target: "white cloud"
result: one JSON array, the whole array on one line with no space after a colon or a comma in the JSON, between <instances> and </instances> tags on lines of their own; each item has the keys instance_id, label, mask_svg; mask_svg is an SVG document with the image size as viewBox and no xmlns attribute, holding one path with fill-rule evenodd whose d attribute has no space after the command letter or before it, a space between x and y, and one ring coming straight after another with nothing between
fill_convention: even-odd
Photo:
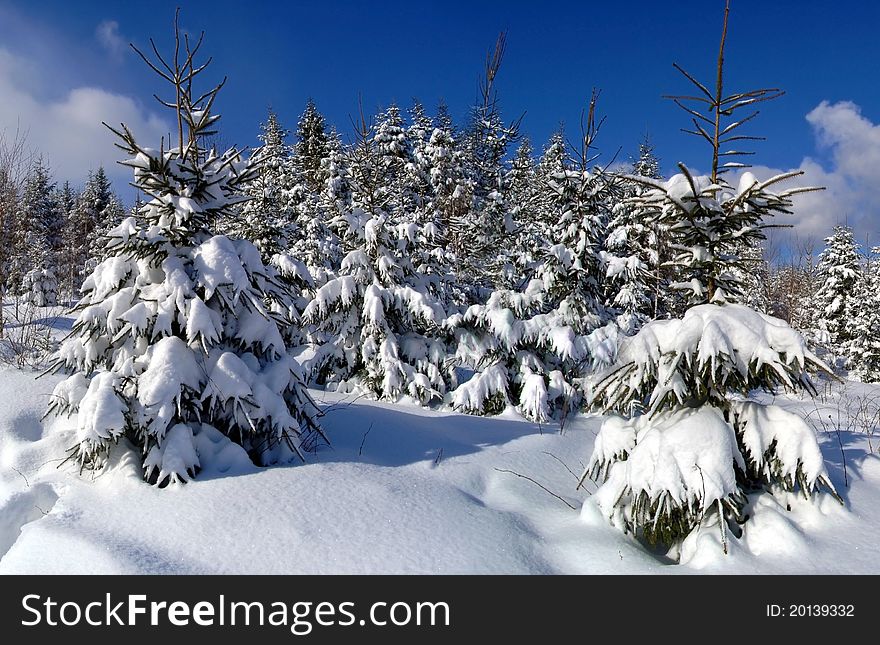
<instances>
[{"instance_id":1,"label":"white cloud","mask_svg":"<svg viewBox=\"0 0 880 645\"><path fill-rule=\"evenodd\" d=\"M113 60L118 62L122 60L126 45L125 39L120 35L118 22L114 20L105 20L98 24L95 31L95 35L98 41L101 45L110 55Z\"/></svg>"},{"instance_id":2,"label":"white cloud","mask_svg":"<svg viewBox=\"0 0 880 645\"><path fill-rule=\"evenodd\" d=\"M799 185L823 186L826 190L795 196L794 201L794 228L792 233L802 239L813 238L820 249L822 239L827 236L835 225L846 224L853 227L858 240L874 245L880 244L880 154L880 125L874 124L862 114L859 106L849 101L833 103L824 101L805 116L814 131L817 147L828 154L829 163L827 168L812 157L805 157L797 168L790 169L803 171L804 175L796 180ZM753 171L758 177L768 177L782 170L757 166Z\"/></svg>"},{"instance_id":3,"label":"white cloud","mask_svg":"<svg viewBox=\"0 0 880 645\"><path fill-rule=\"evenodd\" d=\"M0 131L14 132L18 127L27 134L27 145L47 158L55 178L62 181L68 179L75 183L83 182L89 170L103 165L121 193L126 183L131 180L131 171L118 165L121 153L113 144L116 137L100 122L105 121L115 127L124 122L137 137L148 145L157 145L159 138L170 131L169 125L156 115L147 111L133 98L95 87L80 87L72 89L58 99L44 100L38 97L20 77L19 71L23 69L35 70L33 61L23 60L0 47Z\"/></svg>"}]
</instances>

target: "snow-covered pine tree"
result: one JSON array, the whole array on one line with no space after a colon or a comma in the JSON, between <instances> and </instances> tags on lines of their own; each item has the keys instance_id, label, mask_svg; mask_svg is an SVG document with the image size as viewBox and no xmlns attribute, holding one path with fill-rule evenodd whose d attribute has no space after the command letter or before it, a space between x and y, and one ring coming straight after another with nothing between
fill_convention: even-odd
<instances>
[{"instance_id":1,"label":"snow-covered pine tree","mask_svg":"<svg viewBox=\"0 0 880 645\"><path fill-rule=\"evenodd\" d=\"M436 113L433 122L435 128L448 131L456 139L457 134L453 118L450 113L448 104L442 99L438 103Z\"/></svg>"},{"instance_id":2,"label":"snow-covered pine tree","mask_svg":"<svg viewBox=\"0 0 880 645\"><path fill-rule=\"evenodd\" d=\"M880 247L873 247L864 268L864 275L857 286L857 290L852 299L854 304L855 318L847 321L847 326L853 328L852 338L848 353L851 372L865 382L880 382Z\"/></svg>"},{"instance_id":3,"label":"snow-covered pine tree","mask_svg":"<svg viewBox=\"0 0 880 645\"><path fill-rule=\"evenodd\" d=\"M478 287L492 282L506 263L497 259L497 253L508 246L508 239L514 227L507 195L508 188L505 160L509 146L518 139L520 119L508 125L503 120L494 83L501 65L506 45L506 33L501 33L493 49L487 55L484 73L480 86L482 100L473 109L464 141L465 165L473 192L471 211L450 223L450 246L456 257L457 280L472 291L472 300L478 299Z\"/></svg>"},{"instance_id":4,"label":"snow-covered pine tree","mask_svg":"<svg viewBox=\"0 0 880 645\"><path fill-rule=\"evenodd\" d=\"M540 250L549 246L549 222L539 200L541 193L539 185L538 170L530 140L525 136L521 141L507 174L508 194L514 228L513 249L508 249L509 255L501 260L506 264L498 274L499 282L498 286L504 288L521 288L526 281L533 276L537 262L537 256Z\"/></svg>"},{"instance_id":5,"label":"snow-covered pine tree","mask_svg":"<svg viewBox=\"0 0 880 645\"><path fill-rule=\"evenodd\" d=\"M59 287L57 278L55 274L55 269L49 268L35 268L28 272L24 277L21 288L23 299L30 304L36 307L43 307L54 306L58 304Z\"/></svg>"},{"instance_id":6,"label":"snow-covered pine tree","mask_svg":"<svg viewBox=\"0 0 880 645\"><path fill-rule=\"evenodd\" d=\"M466 176L463 157L450 129L438 126L432 131L424 152L430 191L426 197L418 224L418 238L416 246L417 255L413 259L416 270L425 277L432 292L447 308L464 302L467 296L459 290L453 279L452 268L455 264L455 257L448 244L451 224L467 213L471 205L472 187Z\"/></svg>"},{"instance_id":7,"label":"snow-covered pine tree","mask_svg":"<svg viewBox=\"0 0 880 645\"><path fill-rule=\"evenodd\" d=\"M65 181L56 194L56 199L63 223L61 251L59 257L59 269L58 273L60 293L66 298L75 298L81 285L76 281L80 276L77 267L77 251L80 242L78 233L75 228L75 217L78 195L71 185L69 181Z\"/></svg>"},{"instance_id":8,"label":"snow-covered pine tree","mask_svg":"<svg viewBox=\"0 0 880 645\"><path fill-rule=\"evenodd\" d=\"M314 202L310 202L310 211L300 210L297 239L292 246L293 255L303 261L308 268L317 286L323 285L338 272L344 253L342 243L332 225L335 219L351 211L351 187L347 156L339 136L334 130L328 134L328 148L327 157L322 160L322 168L323 184L314 196Z\"/></svg>"},{"instance_id":9,"label":"snow-covered pine tree","mask_svg":"<svg viewBox=\"0 0 880 645\"><path fill-rule=\"evenodd\" d=\"M772 486L791 491L799 489L807 498L822 485L834 494L813 430L798 416L773 405L765 405L748 399L752 390L778 391L812 387L806 369L824 369L823 363L810 352L800 335L782 322L741 305L704 305L689 308L683 318L651 322L622 344L616 364L597 380L596 394L608 410L620 412L603 422L585 473L602 484L593 499L603 513L623 530L666 545L678 543L713 515L724 540L728 520L746 521L743 511L747 495Z\"/></svg>"},{"instance_id":10,"label":"snow-covered pine tree","mask_svg":"<svg viewBox=\"0 0 880 645\"><path fill-rule=\"evenodd\" d=\"M646 221L640 208L632 202L632 198L645 192L645 185L622 176L618 181L620 193L613 206L604 245L605 249L600 255L605 269L604 297L606 306L617 311L617 321L624 333L632 333L647 321L659 315L660 293L666 289L661 265L665 258L664 232L659 223ZM633 161L631 176L660 180L659 162L654 154L652 145L647 137L640 145L638 158Z\"/></svg>"},{"instance_id":11,"label":"snow-covered pine tree","mask_svg":"<svg viewBox=\"0 0 880 645\"><path fill-rule=\"evenodd\" d=\"M455 332L457 344L456 356L458 363L474 370L474 375L455 390L452 397L453 406L469 413L494 414L513 404L527 418L541 422L577 409L582 395L582 377L592 363L609 358L616 342L616 330L600 328L606 317L600 299L599 248L604 214L612 186L601 171L586 170L586 154L577 168L570 163L561 135L550 144L541 164L547 213L549 244L539 250L535 275L521 290L497 289L484 304L473 305L462 315L451 317L447 324ZM590 128L586 137L592 137L596 132ZM584 150L591 148L590 141L585 141Z\"/></svg>"},{"instance_id":12,"label":"snow-covered pine tree","mask_svg":"<svg viewBox=\"0 0 880 645\"><path fill-rule=\"evenodd\" d=\"M500 413L512 405L526 418L542 424L571 404L575 391L560 369L563 359L578 363L585 356L585 345L555 312L546 313L552 309L543 281L533 278L544 258L544 253L549 246L551 211L543 180L544 171L563 163L566 145L560 133L549 141L537 171L529 172L529 162L517 156L517 173L508 173L507 179L521 191L527 190L528 174L535 174L535 220L517 226L516 236L534 244L509 250L516 255L496 254L494 274L498 286L484 302L473 304L462 313L450 316L446 325L455 336L455 363L473 374L452 392L452 404L455 409L471 414L492 415ZM515 275L520 265L527 265L522 275ZM528 155L528 147L519 151Z\"/></svg>"},{"instance_id":13,"label":"snow-covered pine tree","mask_svg":"<svg viewBox=\"0 0 880 645\"><path fill-rule=\"evenodd\" d=\"M55 388L49 411L75 416L76 440L70 455L83 468L101 468L114 444L126 436L142 453L145 480L161 484L189 480L199 468L201 448L222 434L243 446L258 464L285 460L309 448L319 432L315 407L303 383L298 366L286 349L281 330L288 322L265 303L284 301L284 288L250 242L211 234L210 223L246 198L240 192L256 169L233 148L220 155L199 145L218 121L211 111L222 82L196 101L192 81L207 67L193 62L202 40L193 47L180 34L175 17L176 50L170 66L162 58L149 65L174 86L176 98L177 147L153 149L141 146L124 125L116 131L120 147L130 158L123 163L134 170L136 187L150 199L137 217L129 217L111 233L110 252L86 280L73 333L58 352L56 367L71 374Z\"/></svg>"},{"instance_id":14,"label":"snow-covered pine tree","mask_svg":"<svg viewBox=\"0 0 880 645\"><path fill-rule=\"evenodd\" d=\"M326 180L326 166L325 161L329 156L331 145L330 136L327 130L326 122L322 114L318 110L314 101L310 98L307 102L305 109L298 122L293 153L293 163L306 192L315 194L321 191Z\"/></svg>"},{"instance_id":15,"label":"snow-covered pine tree","mask_svg":"<svg viewBox=\"0 0 880 645\"><path fill-rule=\"evenodd\" d=\"M431 119L426 115L423 105L415 99L409 111L409 125L406 129L406 137L410 151L410 159L405 168L402 188L409 197L411 219L423 228L430 223L436 225L431 202L435 197L431 177L431 160L428 153L428 148L434 129ZM417 267L425 258L420 247L418 251L419 257L411 259ZM429 239L418 245L433 248L436 244Z\"/></svg>"},{"instance_id":16,"label":"snow-covered pine tree","mask_svg":"<svg viewBox=\"0 0 880 645\"><path fill-rule=\"evenodd\" d=\"M633 162L632 175L654 179L658 179L662 178L660 161L656 154L654 145L649 134L646 133L639 145L639 153L637 158Z\"/></svg>"},{"instance_id":17,"label":"snow-covered pine tree","mask_svg":"<svg viewBox=\"0 0 880 645\"><path fill-rule=\"evenodd\" d=\"M106 234L121 222L125 213L118 198L113 193L111 183L103 167L99 167L94 173L90 173L86 184L78 197L76 205L68 224L71 237L71 246L70 251L73 264L71 271L75 272L74 282L77 288L103 257L108 241Z\"/></svg>"},{"instance_id":18,"label":"snow-covered pine tree","mask_svg":"<svg viewBox=\"0 0 880 645\"><path fill-rule=\"evenodd\" d=\"M109 198L105 207L102 211L95 236L91 243L89 252L90 260L87 266L90 267L106 257L110 231L118 227L126 216L126 209L124 204L118 195L111 191Z\"/></svg>"},{"instance_id":19,"label":"snow-covered pine tree","mask_svg":"<svg viewBox=\"0 0 880 645\"><path fill-rule=\"evenodd\" d=\"M518 230L527 228L535 218L532 211L536 197L538 180L536 160L530 138L523 136L520 141L508 172L509 195L513 205L512 214Z\"/></svg>"},{"instance_id":20,"label":"snow-covered pine tree","mask_svg":"<svg viewBox=\"0 0 880 645\"><path fill-rule=\"evenodd\" d=\"M325 194L328 185L336 182L345 171L341 142L336 132L327 130L325 119L318 110L314 102L310 99L298 123L291 164L294 184L290 199L296 211L296 230L290 249L292 255L305 263L317 284L323 284L338 270L341 257L338 239L329 224L339 211L335 204L335 199Z\"/></svg>"},{"instance_id":21,"label":"snow-covered pine tree","mask_svg":"<svg viewBox=\"0 0 880 645\"><path fill-rule=\"evenodd\" d=\"M32 166L23 188L17 217L19 222L17 242L13 245L12 268L9 284L30 302L38 306L55 305L57 300L57 285L56 270L61 248L62 216L55 194L55 186L49 169L42 158L38 158Z\"/></svg>"},{"instance_id":22,"label":"snow-covered pine tree","mask_svg":"<svg viewBox=\"0 0 880 645\"><path fill-rule=\"evenodd\" d=\"M14 137L7 137L5 131L0 130L0 303L5 301L7 294L12 291L10 281L14 256L16 255L16 245L20 237L19 203L22 178L27 168L28 161L26 139L18 131ZM5 325L5 307L0 306L0 338L4 337Z\"/></svg>"},{"instance_id":23,"label":"snow-covered pine tree","mask_svg":"<svg viewBox=\"0 0 880 645\"><path fill-rule=\"evenodd\" d=\"M602 303L603 278L601 250L612 203L616 200L616 191L612 176L599 168L590 169L589 165L595 160L592 151L598 128L595 119L597 94L592 95L581 147L575 160L569 156L561 139L557 139L551 147L555 150L550 157L550 148L542 161L543 187L550 226L549 234L551 246L543 251L536 274L543 282L552 308L560 310L578 335L587 334L606 322L609 316Z\"/></svg>"},{"instance_id":24,"label":"snow-covered pine tree","mask_svg":"<svg viewBox=\"0 0 880 645\"><path fill-rule=\"evenodd\" d=\"M413 182L410 170L413 163L413 149L407 135L404 121L397 106L393 104L378 115L372 134L372 158L371 162L377 193L374 200L388 216L392 225L409 224L413 213L419 209L419 194L413 190Z\"/></svg>"},{"instance_id":25,"label":"snow-covered pine tree","mask_svg":"<svg viewBox=\"0 0 880 645\"><path fill-rule=\"evenodd\" d=\"M762 183L746 172L735 190L722 180L692 176L683 165L682 172L641 198L654 206L656 219L671 218L678 223L669 230L686 278L693 304L681 319L650 322L622 344L615 364L595 380L595 401L625 417L613 415L602 425L586 473L603 483L594 498L602 511L624 530L667 545L679 543L711 516L725 540L728 523L741 522L746 495L772 485L811 494L822 485L833 493L814 434L802 419L779 408L749 400L750 391L811 389L807 369L828 369L810 352L801 336L782 321L729 302L742 291L736 278L739 259L732 253L741 239L759 239L762 235L762 219L790 211L790 198L798 189L773 194L769 187L794 175L790 173ZM653 462L651 474L643 469Z\"/></svg>"},{"instance_id":26,"label":"snow-covered pine tree","mask_svg":"<svg viewBox=\"0 0 880 645\"><path fill-rule=\"evenodd\" d=\"M409 125L406 131L407 139L412 150L412 155L416 166L424 170L426 167L426 158L425 149L428 144L435 126L432 121L427 115L424 107L421 102L416 99L413 103L408 112L409 118Z\"/></svg>"},{"instance_id":27,"label":"snow-covered pine tree","mask_svg":"<svg viewBox=\"0 0 880 645\"><path fill-rule=\"evenodd\" d=\"M287 132L280 123L276 114L270 109L266 121L261 127L259 138L262 144L252 155L258 172L247 187L245 193L249 199L223 222L222 230L230 236L251 241L259 249L263 263L268 265L274 256L288 248L294 227L295 213L289 195L295 181L291 174L289 146L285 143Z\"/></svg>"},{"instance_id":28,"label":"snow-covered pine tree","mask_svg":"<svg viewBox=\"0 0 880 645\"><path fill-rule=\"evenodd\" d=\"M348 153L347 165L349 173L328 187L341 211L331 223L347 251L337 275L318 288L302 318L326 339L309 366L319 382L364 390L378 398L394 400L406 395L424 404L441 400L451 382L452 374L446 363L447 349L441 328L446 312L426 284L425 278L414 270L411 259L420 236L418 223L404 220L406 213L399 206L395 180L399 179L407 149L399 115L393 110L386 113L379 127L371 130L362 119L357 143Z\"/></svg>"},{"instance_id":29,"label":"snow-covered pine tree","mask_svg":"<svg viewBox=\"0 0 880 645\"><path fill-rule=\"evenodd\" d=\"M321 283L325 282L324 272L333 269L334 262L330 261L332 237L327 225L332 215L324 210L321 195L329 173L328 159L331 148L335 143L326 128L326 123L313 100L309 99L303 113L299 118L289 163L287 199L294 212L295 222L290 242L289 255L302 261L318 278Z\"/></svg>"},{"instance_id":30,"label":"snow-covered pine tree","mask_svg":"<svg viewBox=\"0 0 880 645\"><path fill-rule=\"evenodd\" d=\"M682 543L701 526L719 526L723 550L727 551L727 530L748 519L743 513L748 494L776 490L799 491L807 498L822 486L835 495L813 430L801 418L774 405L765 405L749 398L752 391L811 389L808 369L826 369L797 332L782 321L730 302L741 292L735 272L742 267L735 252L739 243L761 240L764 219L791 210L791 195L807 189L772 192L771 187L799 173L788 173L760 183L751 173L744 173L735 188L722 179L721 152L735 129L752 118L739 116L738 109L779 95L774 89L724 95L721 81L728 8L725 12L715 94L683 72L698 87L700 111L683 106L694 118L695 129L713 144L712 176L696 177L680 164L681 173L668 181L649 183L656 189L637 198L653 221L675 222L668 230L693 303L681 319L652 321L623 342L614 365L595 378L594 401L624 416L612 415L603 423L584 474L601 483L587 504L594 505L616 525L653 543L688 546ZM701 113L715 114L714 122ZM675 97L679 103L693 98Z\"/></svg>"},{"instance_id":31,"label":"snow-covered pine tree","mask_svg":"<svg viewBox=\"0 0 880 645\"><path fill-rule=\"evenodd\" d=\"M464 313L450 316L445 325L455 336L455 360L458 365L473 372L469 379L463 382L452 392L451 403L455 409L471 414L488 415L498 414L513 405L525 418L542 423L554 418L564 418L579 408L583 390L582 376L593 362L609 361L618 345L614 327L603 327L586 334L579 334L570 311L562 307L547 307L551 297L541 279L532 279L523 290L500 289L493 292L485 304L472 305Z\"/></svg>"},{"instance_id":32,"label":"snow-covered pine tree","mask_svg":"<svg viewBox=\"0 0 880 645\"><path fill-rule=\"evenodd\" d=\"M852 229L847 226L835 226L832 235L825 239L826 246L819 256L816 271L816 279L819 286L813 298L813 317L812 331L815 341L829 350L833 355L844 357L849 354L850 345L854 337L853 321L858 317L859 302L858 298L861 291L864 274L862 270L859 244L855 241Z\"/></svg>"}]
</instances>

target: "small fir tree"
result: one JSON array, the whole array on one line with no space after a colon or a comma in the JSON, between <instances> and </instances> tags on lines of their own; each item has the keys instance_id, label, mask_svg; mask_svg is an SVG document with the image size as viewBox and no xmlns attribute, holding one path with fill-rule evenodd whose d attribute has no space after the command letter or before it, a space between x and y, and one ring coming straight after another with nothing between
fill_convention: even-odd
<instances>
[{"instance_id":1,"label":"small fir tree","mask_svg":"<svg viewBox=\"0 0 880 645\"><path fill-rule=\"evenodd\" d=\"M56 198L55 187L49 168L41 157L33 163L24 184L16 215L18 223L13 241L8 282L13 291L43 301L45 297L32 290L39 290L45 279L53 281L61 247L61 235L63 224L63 217Z\"/></svg>"},{"instance_id":2,"label":"small fir tree","mask_svg":"<svg viewBox=\"0 0 880 645\"><path fill-rule=\"evenodd\" d=\"M293 233L295 214L290 198L290 191L294 182L291 174L289 150L285 142L287 134L274 113L270 109L266 123L262 124L260 138L262 145L253 153L254 163L258 169L254 178L247 186L246 194L249 198L228 220L223 228L230 236L251 241L260 251L263 262L268 265L274 256L288 248Z\"/></svg>"},{"instance_id":3,"label":"small fir tree","mask_svg":"<svg viewBox=\"0 0 880 645\"><path fill-rule=\"evenodd\" d=\"M863 275L853 295L855 318L847 323L853 330L848 352L850 367L854 375L866 382L880 382L880 247L873 247L864 269Z\"/></svg>"},{"instance_id":4,"label":"small fir tree","mask_svg":"<svg viewBox=\"0 0 880 645\"><path fill-rule=\"evenodd\" d=\"M846 226L835 226L832 235L825 239L826 247L819 256L816 271L816 277L819 287L813 297L814 311L813 329L816 341L837 356L845 356L849 354L850 345L855 337L855 330L851 322L858 318L859 296L863 288L864 275L862 270L859 246L855 240L852 229Z\"/></svg>"},{"instance_id":5,"label":"small fir tree","mask_svg":"<svg viewBox=\"0 0 880 645\"><path fill-rule=\"evenodd\" d=\"M453 374L446 363L447 349L441 328L447 313L429 288L425 276L414 269L412 258L418 254L414 247L426 235L419 224L402 211L395 182L400 179L408 149L396 110L388 110L378 128L370 129L362 119L357 145L348 151L348 173L329 186L339 212L330 223L347 252L340 263L338 274L317 289L303 316L305 322L314 328L323 341L309 367L320 382L339 387L357 387L378 398L394 400L406 395L424 404L441 400L450 385Z\"/></svg>"},{"instance_id":6,"label":"small fir tree","mask_svg":"<svg viewBox=\"0 0 880 645\"><path fill-rule=\"evenodd\" d=\"M172 66L162 59L148 64L175 87L178 146L155 149L140 146L126 126L114 131L133 171L137 188L149 198L137 217L129 217L111 232L110 252L86 280L73 332L58 353L56 367L71 374L55 388L50 410L76 418L76 440L70 455L83 468L101 468L114 444L126 436L142 453L145 479L162 484L190 479L199 468L202 448L220 433L244 447L256 462L264 464L287 459L308 449L320 431L316 421L316 409L302 381L297 364L286 349L283 332L290 320L266 303L283 303L291 297L251 243L211 234L210 224L246 199L240 191L256 171L235 149L219 154L200 145L219 119L211 111L221 84L196 100L191 83L206 67L193 62L202 38L191 49L189 39L181 39L175 18L176 48Z\"/></svg>"},{"instance_id":7,"label":"small fir tree","mask_svg":"<svg viewBox=\"0 0 880 645\"><path fill-rule=\"evenodd\" d=\"M725 10L715 94L685 72L701 94L695 100L708 106L714 120L690 108L696 130L713 145L712 176L696 177L680 164L681 173L666 182L642 181L656 189L637 198L651 220L675 223L668 228L678 265L692 304L681 319L653 321L623 342L614 365L594 379L594 401L622 416L612 415L603 423L584 474L601 483L592 500L615 525L650 542L678 546L701 526L718 525L723 549L727 552L727 530L745 521L746 495L775 489L798 490L808 498L822 486L834 494L814 432L802 419L774 405L765 405L749 398L752 391L811 389L807 370L828 369L810 352L800 335L782 321L730 302L742 292L736 273L743 267L735 252L738 244L762 239L763 219L791 210L790 196L804 189L774 192L770 188L794 174L782 175L761 183L745 172L735 188L722 179L723 144L731 131L752 117L732 116L740 109L779 94L774 89L723 95L722 73L729 7Z\"/></svg>"},{"instance_id":8,"label":"small fir tree","mask_svg":"<svg viewBox=\"0 0 880 645\"><path fill-rule=\"evenodd\" d=\"M640 208L633 202L633 198L646 192L645 186L637 181L623 177L618 179L620 192L613 206L604 243L605 250L601 254L602 263L605 267L604 294L606 306L616 311L618 324L625 333L634 332L649 320L660 316L662 293L666 287L661 265L666 260L664 227L659 223L646 220ZM660 180L659 163L647 138L640 145L639 157L632 163L632 176ZM664 303L663 310L669 307Z\"/></svg>"}]
</instances>

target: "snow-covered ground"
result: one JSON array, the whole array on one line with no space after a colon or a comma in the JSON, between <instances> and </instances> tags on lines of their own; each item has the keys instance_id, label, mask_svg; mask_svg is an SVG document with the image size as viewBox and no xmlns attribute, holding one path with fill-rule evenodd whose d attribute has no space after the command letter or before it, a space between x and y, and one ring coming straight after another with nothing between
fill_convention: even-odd
<instances>
[{"instance_id":1,"label":"snow-covered ground","mask_svg":"<svg viewBox=\"0 0 880 645\"><path fill-rule=\"evenodd\" d=\"M309 456L307 464L256 469L238 448L219 436L202 436L199 442L203 471L194 482L161 490L141 482L139 462L123 445L115 451L109 469L94 477L60 465L74 436L57 422L39 422L57 377L34 380L35 373L4 366L0 370L0 573L831 573L880 573L880 458L876 455L880 441L860 427L871 415L858 409L880 399L880 387L849 383L815 400L778 399L784 406L814 420L833 482L847 503L843 508L826 494L812 502L788 495L789 510L766 494L749 508L754 516L727 556L721 553L719 532L708 529L684 547L680 564L651 552L607 524L588 500L595 486L574 489L602 418L582 415L569 422L561 434L556 426L539 427L512 414L483 418L372 402L313 390L325 411L324 424L332 444ZM840 434L821 430L843 425Z\"/></svg>"}]
</instances>

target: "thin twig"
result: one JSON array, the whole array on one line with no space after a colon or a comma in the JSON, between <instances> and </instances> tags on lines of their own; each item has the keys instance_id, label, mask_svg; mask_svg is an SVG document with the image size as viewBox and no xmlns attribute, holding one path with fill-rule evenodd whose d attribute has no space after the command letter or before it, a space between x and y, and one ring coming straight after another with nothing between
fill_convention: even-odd
<instances>
[{"instance_id":1,"label":"thin twig","mask_svg":"<svg viewBox=\"0 0 880 645\"><path fill-rule=\"evenodd\" d=\"M365 394L360 394L356 396L356 397L349 401L338 402L331 405L324 409L322 413L326 414L337 409L344 409L352 405L365 396Z\"/></svg>"},{"instance_id":2,"label":"thin twig","mask_svg":"<svg viewBox=\"0 0 880 645\"><path fill-rule=\"evenodd\" d=\"M19 470L15 467L10 467L23 478L25 482L27 487L29 488L30 486L29 482L26 476Z\"/></svg>"},{"instance_id":3,"label":"thin twig","mask_svg":"<svg viewBox=\"0 0 880 645\"><path fill-rule=\"evenodd\" d=\"M842 457L843 468L845 483L845 485L848 489L848 478L846 462L846 458L840 434L840 430L839 425L836 429L836 434Z\"/></svg>"},{"instance_id":4,"label":"thin twig","mask_svg":"<svg viewBox=\"0 0 880 645\"><path fill-rule=\"evenodd\" d=\"M572 510L577 510L577 508L563 498L532 478L514 471L506 469L495 468L493 469L499 472L511 474L529 481L533 483L549 494L562 502Z\"/></svg>"},{"instance_id":5,"label":"thin twig","mask_svg":"<svg viewBox=\"0 0 880 645\"><path fill-rule=\"evenodd\" d=\"M358 454L361 457L365 442L368 435L371 431L373 427L373 423L371 423L369 427L365 433L364 434L360 446Z\"/></svg>"},{"instance_id":6,"label":"thin twig","mask_svg":"<svg viewBox=\"0 0 880 645\"><path fill-rule=\"evenodd\" d=\"M579 479L579 476L572 471L563 460L562 460L557 456L550 452L546 451L541 451L545 454L551 457L557 461L577 480Z\"/></svg>"}]
</instances>

